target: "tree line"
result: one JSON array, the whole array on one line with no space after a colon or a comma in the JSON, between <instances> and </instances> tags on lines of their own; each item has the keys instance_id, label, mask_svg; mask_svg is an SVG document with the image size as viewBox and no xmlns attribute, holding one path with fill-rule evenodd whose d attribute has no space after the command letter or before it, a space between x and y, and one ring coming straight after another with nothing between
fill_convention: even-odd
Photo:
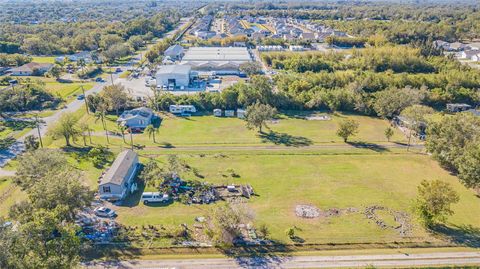
<instances>
[{"instance_id":1,"label":"tree line","mask_svg":"<svg viewBox=\"0 0 480 269\"><path fill-rule=\"evenodd\" d=\"M174 25L179 22L180 16L179 12L170 12L160 13L148 18L139 18L131 19L125 22L118 21L114 22L104 20L70 23L57 22L48 24L30 25L2 24L0 27L1 36L0 41L8 45L0 45L0 53L16 53L20 52L32 55L49 55L70 54L78 51L93 50L100 50L106 53L110 53L129 47L136 49L145 42L161 36L166 32L173 29ZM12 50L12 44L15 44L16 50Z\"/></svg>"}]
</instances>

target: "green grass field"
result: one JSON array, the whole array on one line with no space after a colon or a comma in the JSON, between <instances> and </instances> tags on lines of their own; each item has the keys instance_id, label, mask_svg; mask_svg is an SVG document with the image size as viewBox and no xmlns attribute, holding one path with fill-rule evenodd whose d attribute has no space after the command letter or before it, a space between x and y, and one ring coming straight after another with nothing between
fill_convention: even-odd
<instances>
[{"instance_id":1,"label":"green grass field","mask_svg":"<svg viewBox=\"0 0 480 269\"><path fill-rule=\"evenodd\" d=\"M211 116L200 116L185 118L163 115L163 119L159 128L159 132L156 136L157 144L154 144L147 134L134 134L134 143L150 146L159 146L166 143L175 146L210 145L282 145L296 147L329 143L343 143L342 139L335 134L337 128L340 121L347 118L355 119L360 124L359 133L351 139L352 141L372 143L388 143L383 131L389 126L387 121L375 118L363 116L342 114L338 113L332 116L332 120L327 121L307 120L302 117L306 115L295 115L288 113L280 116L278 122L269 124L270 130L266 129L264 135L259 135L257 131L247 129L243 120L235 118L219 118ZM96 120L92 115L79 114L95 131L99 136L104 132L100 121ZM117 131L115 116L108 116L107 127L109 131ZM397 142L406 142L405 138L398 130L391 140ZM122 140L119 136L111 139L114 144L121 144ZM105 143L105 137L95 137L94 140L98 143Z\"/></svg>"},{"instance_id":2,"label":"green grass field","mask_svg":"<svg viewBox=\"0 0 480 269\"><path fill-rule=\"evenodd\" d=\"M389 154L328 155L318 154L301 155L267 154L257 154L248 152L234 154L224 153L226 157L220 158L214 154L203 156L198 152L178 155L191 166L197 168L205 179L200 179L214 184L250 183L258 194L247 203L255 212L257 224L266 223L272 234L272 238L285 242L290 242L285 233L288 228L295 226L299 228L298 235L309 243L379 242L436 240L422 229L411 210L412 202L416 194L416 186L424 179L440 179L451 183L461 196L461 202L454 206L455 215L448 219L449 223L460 227L471 225L476 228L480 229L480 205L476 196L461 185L455 177L451 176L426 155L405 153ZM410 237L402 237L393 229L381 229L360 213L322 219L307 220L296 217L293 210L297 204L310 204L322 209L354 207L361 211L365 206L380 205L408 213L414 226ZM153 207L140 205L133 207L117 207L120 222L130 225L194 223L195 216L208 216L215 205L188 206L177 203L166 207ZM233 169L241 177L233 178L224 176L227 169ZM392 223L391 216L386 215L386 223ZM185 175L185 178L196 179L193 175ZM164 157L158 157L159 162L164 162Z\"/></svg>"},{"instance_id":3,"label":"green grass field","mask_svg":"<svg viewBox=\"0 0 480 269\"><path fill-rule=\"evenodd\" d=\"M407 153L406 148L390 147L407 140L398 130L389 143L384 136L384 130L389 126L387 121L371 117L343 114L332 114L330 121L305 120L304 115L288 112L280 116L278 121L269 125L272 132L269 137L261 137L256 131L246 129L244 121L234 118L218 118L211 116L179 118L164 114L156 144L145 134L134 134L134 143L147 146L138 152L143 163L149 158L154 158L161 163L165 162L167 154L176 154L199 172L204 178L198 178L190 173L182 175L185 179L195 179L216 184L251 184L257 195L248 201L248 205L255 213L255 224L267 224L271 232L271 237L282 242L292 243L284 231L295 226L297 235L308 243L423 242L440 242L441 237L431 235L421 227L412 210L412 202L416 195L416 188L423 179L431 180L438 179L449 182L461 196L460 202L453 207L455 214L447 219L453 233L465 228L472 230L480 229L480 199L459 183L458 179L439 166L431 157L416 150ZM136 226L154 224L178 227L182 223L193 224L195 216L208 216L217 205L186 205L175 203L168 206L146 206L139 204L115 208L118 212L118 221L126 225ZM390 209L407 213L413 227L406 238L393 229L381 229L362 213L366 207L374 205L384 206ZM295 215L294 208L300 204L309 204L324 210L354 207L358 212L334 217L303 220ZM369 149L346 145L335 133L339 122L347 118L355 119L360 125L359 133L351 140L360 143L377 145ZM94 129L93 145L107 145L100 122L78 110L77 115ZM102 170L93 167L88 160L78 162L70 158L74 165L84 171L91 189L96 189L98 177ZM128 134L125 144L120 136L111 137L109 146L115 153L130 147ZM64 147L64 140L45 138L44 143L52 148ZM391 215L380 212L379 216L389 225L396 225ZM108 130L115 131L115 116L108 116ZM228 169L232 169L241 177L233 178L227 174ZM77 139L76 146L81 147L83 143L82 139ZM163 147L167 143L171 144L170 148Z\"/></svg>"},{"instance_id":4,"label":"green grass field","mask_svg":"<svg viewBox=\"0 0 480 269\"><path fill-rule=\"evenodd\" d=\"M55 63L55 56L35 56L34 58L33 56L32 62L41 63Z\"/></svg>"}]
</instances>

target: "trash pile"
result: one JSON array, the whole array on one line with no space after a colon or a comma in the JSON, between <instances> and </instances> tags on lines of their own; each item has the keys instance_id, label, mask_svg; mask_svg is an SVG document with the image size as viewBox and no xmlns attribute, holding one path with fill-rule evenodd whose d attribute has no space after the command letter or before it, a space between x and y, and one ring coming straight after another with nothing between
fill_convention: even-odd
<instances>
[{"instance_id":1,"label":"trash pile","mask_svg":"<svg viewBox=\"0 0 480 269\"><path fill-rule=\"evenodd\" d=\"M247 184L248 185L236 185L233 184L229 185L222 185L216 186L214 187L220 198L225 199L225 198L244 197L249 199L254 193L253 187Z\"/></svg>"},{"instance_id":2,"label":"trash pile","mask_svg":"<svg viewBox=\"0 0 480 269\"><path fill-rule=\"evenodd\" d=\"M327 115L317 115L313 116L307 116L306 119L309 120L326 121L331 120L331 117Z\"/></svg>"},{"instance_id":3,"label":"trash pile","mask_svg":"<svg viewBox=\"0 0 480 269\"><path fill-rule=\"evenodd\" d=\"M180 201L186 204L209 204L214 202L218 200L219 196L214 186L210 184L202 182L190 180L183 180L179 177L175 175L172 179L165 180L160 187L161 191L168 194L176 201Z\"/></svg>"},{"instance_id":4,"label":"trash pile","mask_svg":"<svg viewBox=\"0 0 480 269\"><path fill-rule=\"evenodd\" d=\"M99 218L94 215L87 213L82 213L77 216L75 223L81 227L79 234L82 238L98 243L104 243L111 242L118 232L119 226L114 220L109 219L105 219Z\"/></svg>"}]
</instances>

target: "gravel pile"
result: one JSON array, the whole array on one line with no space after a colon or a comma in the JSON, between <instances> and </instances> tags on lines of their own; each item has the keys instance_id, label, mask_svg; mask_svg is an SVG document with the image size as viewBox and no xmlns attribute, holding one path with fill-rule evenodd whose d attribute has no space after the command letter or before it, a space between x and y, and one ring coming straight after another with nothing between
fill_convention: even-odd
<instances>
[{"instance_id":1,"label":"gravel pile","mask_svg":"<svg viewBox=\"0 0 480 269\"><path fill-rule=\"evenodd\" d=\"M298 217L305 218L316 218L320 216L320 210L317 208L313 206L309 205L297 205L295 209L295 212Z\"/></svg>"}]
</instances>

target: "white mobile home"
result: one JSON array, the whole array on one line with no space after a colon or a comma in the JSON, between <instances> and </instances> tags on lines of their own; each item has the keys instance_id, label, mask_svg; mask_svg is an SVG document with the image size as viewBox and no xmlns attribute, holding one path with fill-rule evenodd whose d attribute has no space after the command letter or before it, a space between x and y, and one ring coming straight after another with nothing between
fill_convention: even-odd
<instances>
[{"instance_id":1,"label":"white mobile home","mask_svg":"<svg viewBox=\"0 0 480 269\"><path fill-rule=\"evenodd\" d=\"M170 113L174 114L191 113L196 113L196 109L195 106L191 105L170 105L169 109Z\"/></svg>"},{"instance_id":2,"label":"white mobile home","mask_svg":"<svg viewBox=\"0 0 480 269\"><path fill-rule=\"evenodd\" d=\"M99 192L100 198L105 200L116 201L124 199L131 188L137 171L139 162L137 154L132 150L125 150L119 154L105 175L101 179L99 186Z\"/></svg>"}]
</instances>

